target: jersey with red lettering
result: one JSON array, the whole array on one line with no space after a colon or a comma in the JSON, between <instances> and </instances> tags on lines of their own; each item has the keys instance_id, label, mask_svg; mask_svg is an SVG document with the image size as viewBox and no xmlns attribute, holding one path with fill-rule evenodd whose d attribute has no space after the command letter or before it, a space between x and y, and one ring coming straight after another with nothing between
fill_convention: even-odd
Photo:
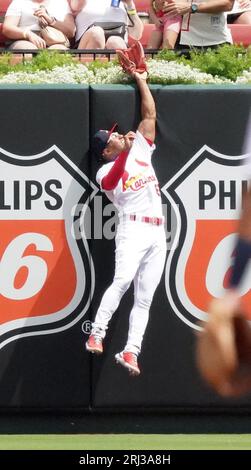
<instances>
[{"instance_id":1,"label":"jersey with red lettering","mask_svg":"<svg viewBox=\"0 0 251 470\"><path fill-rule=\"evenodd\" d=\"M103 190L107 196L112 202L118 210L120 216L124 214L136 214L153 217L160 217L163 215L161 203L159 184L153 167L151 161L152 154L155 148L154 144L150 145L140 132L137 130L135 139L128 155L123 176L114 190L108 191ZM101 167L97 173L96 179L102 190L102 180L109 172L114 164L114 162L109 162Z\"/></svg>"}]
</instances>

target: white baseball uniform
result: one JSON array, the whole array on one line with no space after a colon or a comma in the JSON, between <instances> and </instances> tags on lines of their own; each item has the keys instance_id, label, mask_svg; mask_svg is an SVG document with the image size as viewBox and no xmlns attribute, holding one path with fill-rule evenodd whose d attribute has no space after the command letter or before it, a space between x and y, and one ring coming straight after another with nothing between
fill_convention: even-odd
<instances>
[{"instance_id":1,"label":"white baseball uniform","mask_svg":"<svg viewBox=\"0 0 251 470\"><path fill-rule=\"evenodd\" d=\"M119 305L121 298L134 279L134 304L130 314L128 339L124 350L138 354L141 349L141 344L149 316L149 311L153 296L162 274L165 262L166 244L164 224L159 186L156 175L151 163L151 157L156 145L150 145L138 130L135 139L128 155L123 176L114 190L105 192L118 210L119 218L119 223L116 235L115 273L113 282L104 294L93 325L93 332L98 331L103 338L109 321ZM110 162L102 166L97 173L97 181L102 188L102 179L108 174L115 162Z\"/></svg>"},{"instance_id":2,"label":"white baseball uniform","mask_svg":"<svg viewBox=\"0 0 251 470\"><path fill-rule=\"evenodd\" d=\"M189 12L183 16L180 41L181 45L204 47L226 43L233 43L231 33L227 26L226 16L224 12L214 13L198 13L192 14ZM204 2L210 0L196 0L195 3L199 4L203 1Z\"/></svg>"}]
</instances>

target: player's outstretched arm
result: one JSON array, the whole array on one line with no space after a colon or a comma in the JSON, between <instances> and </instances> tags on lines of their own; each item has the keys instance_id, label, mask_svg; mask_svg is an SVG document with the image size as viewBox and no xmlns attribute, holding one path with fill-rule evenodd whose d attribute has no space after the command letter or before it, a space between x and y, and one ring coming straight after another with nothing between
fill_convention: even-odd
<instances>
[{"instance_id":1,"label":"player's outstretched arm","mask_svg":"<svg viewBox=\"0 0 251 470\"><path fill-rule=\"evenodd\" d=\"M147 76L146 72L141 74L136 72L133 75L135 79L140 92L141 98L141 121L139 125L138 129L142 134L146 138L154 142L155 138L156 116L156 109L154 100L146 80Z\"/></svg>"}]
</instances>

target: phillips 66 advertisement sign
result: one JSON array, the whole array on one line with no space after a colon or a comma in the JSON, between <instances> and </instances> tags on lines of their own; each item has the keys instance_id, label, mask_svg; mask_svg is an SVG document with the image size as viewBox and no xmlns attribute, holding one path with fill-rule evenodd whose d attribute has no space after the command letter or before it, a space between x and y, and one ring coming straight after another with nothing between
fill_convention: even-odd
<instances>
[{"instance_id":1,"label":"phillips 66 advertisement sign","mask_svg":"<svg viewBox=\"0 0 251 470\"><path fill-rule=\"evenodd\" d=\"M37 155L26 157L15 155L0 149L0 318L0 349L14 339L30 336L60 332L72 326L88 311L92 297L95 283L92 259L83 227L79 230L75 230L75 222L84 209L97 192L97 187L54 145L46 151ZM175 236L167 259L165 281L166 294L173 310L180 319L192 328L199 329L198 322L207 320L207 306L210 298L222 295L226 286L234 255L233 249L242 202L242 195L247 189L250 171L246 155L234 156L223 155L204 145L161 189L172 213ZM248 313L248 307L251 303L250 284L251 277L247 275L242 286L243 302Z\"/></svg>"},{"instance_id":2,"label":"phillips 66 advertisement sign","mask_svg":"<svg viewBox=\"0 0 251 470\"><path fill-rule=\"evenodd\" d=\"M86 177L57 147L55 146L40 154L28 157L13 155L0 148L0 312L0 348L13 340L21 337L58 332L70 327L87 311L92 295L92 262L84 233L80 236L75 236L74 229L75 208L81 203L83 208L95 194L95 188Z\"/></svg>"},{"instance_id":3,"label":"phillips 66 advertisement sign","mask_svg":"<svg viewBox=\"0 0 251 470\"><path fill-rule=\"evenodd\" d=\"M167 260L166 271L166 293L173 310L183 322L195 329L199 329L198 322L207 319L207 308L210 298L221 296L226 288L234 254L234 245L242 203L242 197L247 188L250 171L248 157L223 155L204 145L162 189L171 205L175 220L176 231L174 241ZM251 302L251 270L245 278L242 287L243 303L247 314L251 316L250 306Z\"/></svg>"}]
</instances>

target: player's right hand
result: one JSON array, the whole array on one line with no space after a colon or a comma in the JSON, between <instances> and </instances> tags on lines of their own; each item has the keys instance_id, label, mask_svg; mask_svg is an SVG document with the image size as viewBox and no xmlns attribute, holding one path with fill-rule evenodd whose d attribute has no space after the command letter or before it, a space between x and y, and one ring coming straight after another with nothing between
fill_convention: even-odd
<instances>
[{"instance_id":1,"label":"player's right hand","mask_svg":"<svg viewBox=\"0 0 251 470\"><path fill-rule=\"evenodd\" d=\"M136 135L133 131L129 131L128 133L124 135L124 149L125 151L130 149L134 140L136 136Z\"/></svg>"}]
</instances>

